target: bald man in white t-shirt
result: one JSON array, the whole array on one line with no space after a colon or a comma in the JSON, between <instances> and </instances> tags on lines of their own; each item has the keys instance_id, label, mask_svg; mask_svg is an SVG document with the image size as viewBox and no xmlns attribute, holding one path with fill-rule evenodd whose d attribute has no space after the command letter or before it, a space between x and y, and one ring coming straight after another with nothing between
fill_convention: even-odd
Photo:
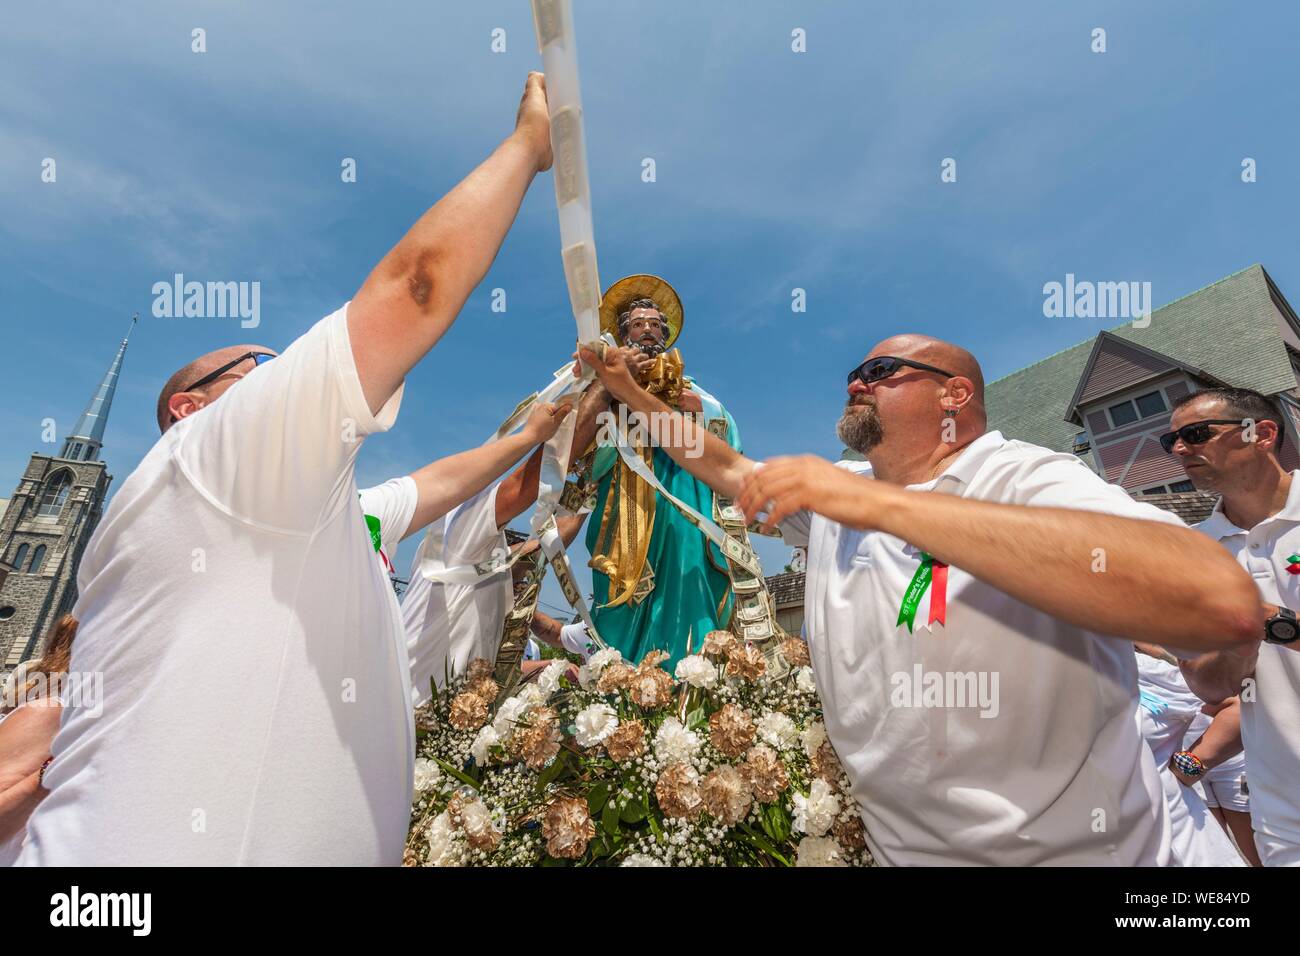
<instances>
[{"instance_id":1,"label":"bald man in white t-shirt","mask_svg":"<svg viewBox=\"0 0 1300 956\"><path fill-rule=\"evenodd\" d=\"M313 326L280 354L261 346L234 346L199 357L173 375L158 398L157 419L164 434L118 491L81 559L75 615L81 623L69 670L103 674L102 715L74 705L66 709L43 783L50 793L33 814L20 865L399 865L409 821L414 749L404 635L394 594L375 559L358 501L353 465L364 438L394 424L406 373L438 342L490 265L533 178L552 163L543 77L532 73L527 82L513 132L485 161L422 217L374 269L352 301ZM452 480L421 504L437 514L456 504L463 492Z\"/></svg>"},{"instance_id":2,"label":"bald man in white t-shirt","mask_svg":"<svg viewBox=\"0 0 1300 956\"><path fill-rule=\"evenodd\" d=\"M926 336L905 334L881 341L848 375L848 401L838 429L840 439L868 460L835 464L810 456L774 459L760 467L684 419L681 446L666 449L676 462L769 527L779 524L788 543L809 545L805 603L807 638L829 737L848 773L875 859L889 865L1167 865L1170 824L1157 773L1138 731L1135 640L1173 640L1204 651L1257 641L1260 611L1249 580L1229 558L1167 513L1132 499L1075 458L987 432L980 364L964 349ZM641 414L672 414L619 366L582 350L614 397Z\"/></svg>"}]
</instances>

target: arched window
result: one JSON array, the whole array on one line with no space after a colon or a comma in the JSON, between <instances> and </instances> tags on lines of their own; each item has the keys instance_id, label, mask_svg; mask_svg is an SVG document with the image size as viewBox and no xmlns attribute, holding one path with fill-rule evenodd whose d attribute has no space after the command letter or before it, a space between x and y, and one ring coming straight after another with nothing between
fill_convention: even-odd
<instances>
[{"instance_id":1,"label":"arched window","mask_svg":"<svg viewBox=\"0 0 1300 956\"><path fill-rule=\"evenodd\" d=\"M21 570L29 550L29 545L25 543L19 545L14 555L13 564L16 569Z\"/></svg>"},{"instance_id":2,"label":"arched window","mask_svg":"<svg viewBox=\"0 0 1300 956\"><path fill-rule=\"evenodd\" d=\"M39 545L34 551L29 568L29 573L39 573L42 568L47 549L45 545Z\"/></svg>"},{"instance_id":3,"label":"arched window","mask_svg":"<svg viewBox=\"0 0 1300 956\"><path fill-rule=\"evenodd\" d=\"M65 469L49 479L40 500L37 513L38 517L58 517L71 489L72 483L71 473Z\"/></svg>"}]
</instances>

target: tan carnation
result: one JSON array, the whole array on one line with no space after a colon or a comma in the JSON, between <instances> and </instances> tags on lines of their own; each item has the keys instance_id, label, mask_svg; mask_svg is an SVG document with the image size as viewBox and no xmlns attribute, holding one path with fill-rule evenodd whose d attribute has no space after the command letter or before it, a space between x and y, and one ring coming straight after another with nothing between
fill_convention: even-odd
<instances>
[{"instance_id":1,"label":"tan carnation","mask_svg":"<svg viewBox=\"0 0 1300 956\"><path fill-rule=\"evenodd\" d=\"M731 676L738 676L750 681L756 681L765 673L766 663L761 652L757 648L738 646L728 653L727 658L726 675Z\"/></svg>"},{"instance_id":2,"label":"tan carnation","mask_svg":"<svg viewBox=\"0 0 1300 956\"><path fill-rule=\"evenodd\" d=\"M612 760L622 763L642 755L646 751L645 734L643 726L639 720L632 720L619 725L604 742L605 749Z\"/></svg>"},{"instance_id":3,"label":"tan carnation","mask_svg":"<svg viewBox=\"0 0 1300 956\"><path fill-rule=\"evenodd\" d=\"M774 750L765 744L760 744L749 749L745 762L739 767L756 798L763 803L772 803L785 791L789 783L789 776Z\"/></svg>"},{"instance_id":4,"label":"tan carnation","mask_svg":"<svg viewBox=\"0 0 1300 956\"><path fill-rule=\"evenodd\" d=\"M617 661L609 664L602 670L596 685L599 694L610 694L626 688L634 672L633 668L625 662Z\"/></svg>"},{"instance_id":5,"label":"tan carnation","mask_svg":"<svg viewBox=\"0 0 1300 956\"><path fill-rule=\"evenodd\" d=\"M484 700L490 702L496 699L500 691L500 685L491 677L480 677L466 686L466 691L475 694Z\"/></svg>"},{"instance_id":6,"label":"tan carnation","mask_svg":"<svg viewBox=\"0 0 1300 956\"><path fill-rule=\"evenodd\" d=\"M707 633L701 652L705 655L717 658L726 657L732 649L738 646L737 638L730 632L725 630L715 630Z\"/></svg>"},{"instance_id":7,"label":"tan carnation","mask_svg":"<svg viewBox=\"0 0 1300 956\"><path fill-rule=\"evenodd\" d=\"M467 683L471 684L480 679L492 677L494 672L494 663L488 659L482 658L476 658L469 662L466 674Z\"/></svg>"},{"instance_id":8,"label":"tan carnation","mask_svg":"<svg viewBox=\"0 0 1300 956\"><path fill-rule=\"evenodd\" d=\"M811 759L811 765L814 775L822 779L834 788L838 789L843 770L832 744L828 740L823 742Z\"/></svg>"},{"instance_id":9,"label":"tan carnation","mask_svg":"<svg viewBox=\"0 0 1300 956\"><path fill-rule=\"evenodd\" d=\"M752 803L752 795L748 784L739 770L731 765L722 765L710 772L703 780L700 787L700 795L705 808L710 815L727 826L735 825L746 816Z\"/></svg>"},{"instance_id":10,"label":"tan carnation","mask_svg":"<svg viewBox=\"0 0 1300 956\"><path fill-rule=\"evenodd\" d=\"M671 655L660 649L656 649L648 652L642 659L638 665L638 669L643 668L657 668L660 664L669 659Z\"/></svg>"},{"instance_id":11,"label":"tan carnation","mask_svg":"<svg viewBox=\"0 0 1300 956\"><path fill-rule=\"evenodd\" d=\"M549 856L562 859L578 859L583 856L591 839L595 836L595 828L588 811L587 801L582 797L556 798L550 805L543 818L542 829Z\"/></svg>"},{"instance_id":12,"label":"tan carnation","mask_svg":"<svg viewBox=\"0 0 1300 956\"><path fill-rule=\"evenodd\" d=\"M529 712L510 738L510 753L524 759L529 769L542 770L559 752L562 735L560 731L558 714L551 707L540 707Z\"/></svg>"},{"instance_id":13,"label":"tan carnation","mask_svg":"<svg viewBox=\"0 0 1300 956\"><path fill-rule=\"evenodd\" d=\"M807 666L811 663L807 645L802 639L795 637L790 637L781 643L778 649L780 654L791 668Z\"/></svg>"},{"instance_id":14,"label":"tan carnation","mask_svg":"<svg viewBox=\"0 0 1300 956\"><path fill-rule=\"evenodd\" d=\"M746 711L737 704L728 703L709 718L710 738L714 746L725 755L734 758L745 752L754 742L756 728L752 719Z\"/></svg>"},{"instance_id":15,"label":"tan carnation","mask_svg":"<svg viewBox=\"0 0 1300 956\"><path fill-rule=\"evenodd\" d=\"M489 704L483 698L474 693L464 692L454 698L451 705L448 719L453 727L461 731L475 730L483 726L487 721L489 714Z\"/></svg>"},{"instance_id":16,"label":"tan carnation","mask_svg":"<svg viewBox=\"0 0 1300 956\"><path fill-rule=\"evenodd\" d=\"M860 851L866 847L865 827L860 816L855 812L846 820L838 816L832 827L833 834L841 846L848 851Z\"/></svg>"},{"instance_id":17,"label":"tan carnation","mask_svg":"<svg viewBox=\"0 0 1300 956\"><path fill-rule=\"evenodd\" d=\"M628 690L633 701L643 708L653 710L660 709L673 701L674 681L668 673L656 665L648 666L643 662L632 674L628 682Z\"/></svg>"},{"instance_id":18,"label":"tan carnation","mask_svg":"<svg viewBox=\"0 0 1300 956\"><path fill-rule=\"evenodd\" d=\"M690 765L678 762L671 765L661 772L656 785L655 794L660 808L666 816L676 818L690 818L696 816L701 808L701 798L699 790L698 775Z\"/></svg>"}]
</instances>

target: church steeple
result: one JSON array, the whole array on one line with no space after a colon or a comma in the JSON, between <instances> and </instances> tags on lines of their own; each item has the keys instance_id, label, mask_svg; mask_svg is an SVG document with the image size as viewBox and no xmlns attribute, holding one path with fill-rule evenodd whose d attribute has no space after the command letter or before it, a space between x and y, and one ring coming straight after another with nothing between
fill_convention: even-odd
<instances>
[{"instance_id":1,"label":"church steeple","mask_svg":"<svg viewBox=\"0 0 1300 956\"><path fill-rule=\"evenodd\" d=\"M67 436L60 458L84 461L97 461L101 449L107 421L130 334L138 320L138 313L132 319L131 325L102 381L72 433Z\"/></svg>"}]
</instances>

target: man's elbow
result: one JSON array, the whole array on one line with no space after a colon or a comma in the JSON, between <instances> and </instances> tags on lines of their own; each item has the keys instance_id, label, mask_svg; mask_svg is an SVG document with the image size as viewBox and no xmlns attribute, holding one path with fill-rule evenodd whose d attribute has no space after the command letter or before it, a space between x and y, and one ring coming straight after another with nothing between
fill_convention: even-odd
<instances>
[{"instance_id":1,"label":"man's elbow","mask_svg":"<svg viewBox=\"0 0 1300 956\"><path fill-rule=\"evenodd\" d=\"M1201 632L1206 646L1217 649L1245 651L1259 642L1262 636L1265 617L1263 605L1254 584L1243 572L1229 583L1202 591L1199 612L1197 616L1197 630Z\"/></svg>"}]
</instances>

